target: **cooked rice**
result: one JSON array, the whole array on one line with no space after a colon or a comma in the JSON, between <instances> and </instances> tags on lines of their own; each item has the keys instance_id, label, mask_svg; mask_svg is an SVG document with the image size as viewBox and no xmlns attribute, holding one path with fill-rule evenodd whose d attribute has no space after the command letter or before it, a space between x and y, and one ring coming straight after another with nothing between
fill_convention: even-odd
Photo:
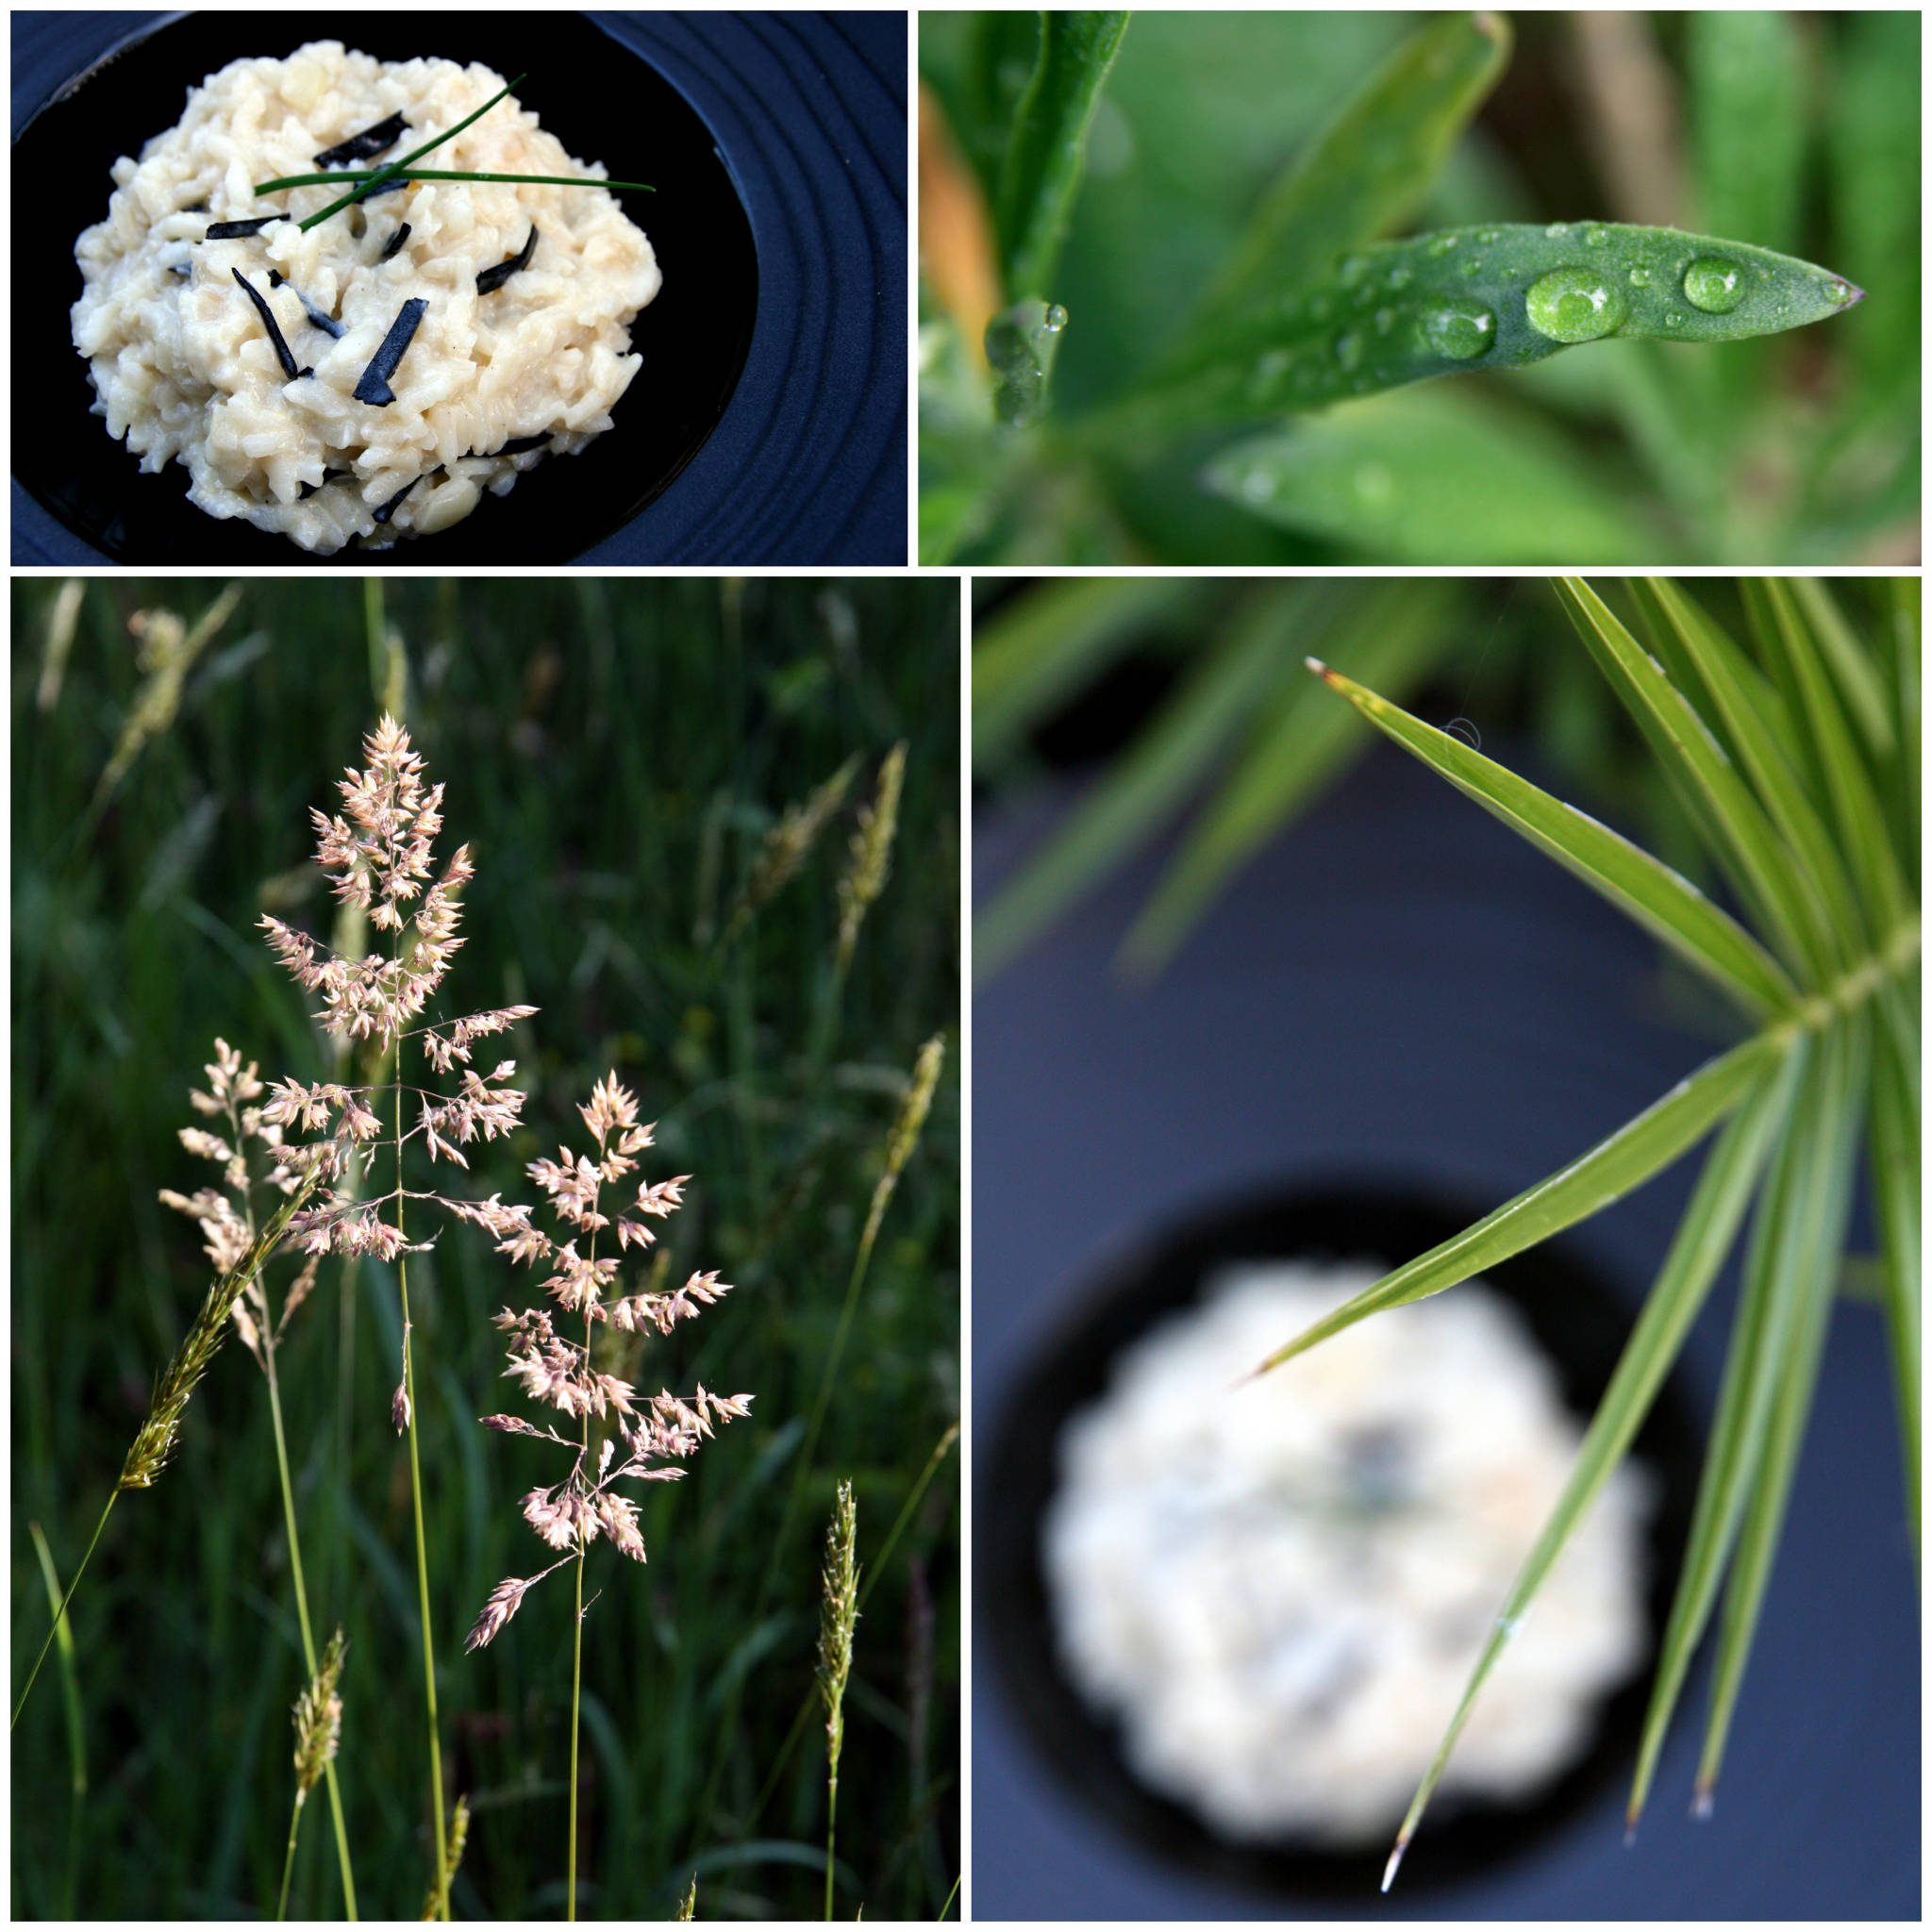
<instances>
[{"instance_id":1,"label":"cooked rice","mask_svg":"<svg viewBox=\"0 0 1932 1932\"><path fill-rule=\"evenodd\" d=\"M153 474L176 458L192 472L191 502L216 518L242 517L315 552L445 529L475 509L484 490L502 496L547 450L500 454L505 444L543 434L549 454L575 454L605 429L642 359L629 351L628 321L658 293L661 279L650 242L603 188L421 181L372 198L304 233L297 225L349 191L320 185L255 197L254 183L316 171L316 156L400 111L408 125L393 146L350 169L380 168L462 119L505 85L487 66L427 58L388 65L330 41L306 45L288 59L238 59L191 92L180 124L115 164L109 214L75 245L86 287L72 314L75 346L90 359L98 413ZM602 166L576 161L511 95L422 161L441 170L604 176ZM378 408L352 393L408 300L422 297L427 307L391 382L395 401ZM302 376L288 378L261 318L234 277L237 270L270 306ZM539 237L530 264L483 295L475 277L520 253L533 225ZM292 217L239 239L203 240L211 225L254 218L274 208ZM304 302L341 326L337 339L310 320ZM409 232L394 254L380 259L405 223ZM386 524L376 514L407 490Z\"/></svg>"}]
</instances>

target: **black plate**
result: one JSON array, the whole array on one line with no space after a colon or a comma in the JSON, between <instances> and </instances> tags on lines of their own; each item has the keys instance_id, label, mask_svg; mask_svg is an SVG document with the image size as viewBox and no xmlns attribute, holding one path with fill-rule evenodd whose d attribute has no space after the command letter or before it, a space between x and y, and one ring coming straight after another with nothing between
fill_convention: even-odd
<instances>
[{"instance_id":1,"label":"black plate","mask_svg":"<svg viewBox=\"0 0 1932 1932\"><path fill-rule=\"evenodd\" d=\"M1039 1553L1041 1515L1058 1484L1058 1441L1065 1422L1106 1393L1116 1357L1151 1327L1194 1301L1222 1267L1248 1259L1407 1261L1481 1217L1398 1191L1366 1188L1250 1199L1214 1210L1134 1246L1075 1296L1074 1312L1021 1379L999 1419L974 1518L976 1618L1033 1744L1080 1797L1123 1834L1183 1864L1266 1891L1365 1904L1376 1897L1388 1847L1350 1853L1295 1843L1239 1844L1216 1837L1191 1811L1141 1784L1127 1766L1117 1727L1085 1702L1060 1670ZM1529 1852L1591 1806L1608 1783L1630 1776L1648 1696L1648 1671L1641 1671L1602 1706L1592 1747L1530 1806L1511 1807L1445 1795L1432 1803L1401 1871L1404 1894L1484 1872ZM1557 1367L1567 1405L1585 1421L1608 1381L1633 1320L1630 1307L1557 1241L1484 1273L1483 1279L1515 1306ZM1662 1485L1649 1529L1652 1649L1664 1625L1694 1499L1701 1448L1682 1397L1668 1382L1634 1449Z\"/></svg>"},{"instance_id":2,"label":"black plate","mask_svg":"<svg viewBox=\"0 0 1932 1932\"><path fill-rule=\"evenodd\" d=\"M177 462L151 476L94 415L87 365L73 347L68 311L82 287L72 254L77 235L108 213L112 161L175 124L189 89L237 57L291 54L307 42L331 39L389 62L425 56L482 62L508 77L528 71L516 93L575 158L602 161L611 174L654 184L656 194L623 196L626 211L649 235L665 275L663 291L629 326L643 366L613 413L616 429L575 457L551 458L423 549L407 541L382 559L447 565L566 562L618 530L668 487L714 430L734 392L752 341L759 279L750 221L705 122L654 66L579 13L521 14L479 10L431 14L193 14L166 20L125 41L34 116L13 149L14 289L36 295L14 306L13 474L67 527L116 562L279 565L313 561L366 568L370 554L353 544L333 558L314 558L282 537L207 516L187 503L188 471Z\"/></svg>"}]
</instances>

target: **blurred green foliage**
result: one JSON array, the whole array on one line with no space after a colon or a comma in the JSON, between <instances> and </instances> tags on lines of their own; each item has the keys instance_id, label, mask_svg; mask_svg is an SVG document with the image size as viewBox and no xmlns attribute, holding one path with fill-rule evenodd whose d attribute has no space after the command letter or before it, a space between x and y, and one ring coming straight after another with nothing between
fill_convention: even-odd
<instances>
[{"instance_id":1,"label":"blurred green foliage","mask_svg":"<svg viewBox=\"0 0 1932 1932\"><path fill-rule=\"evenodd\" d=\"M192 580L16 581L13 593L12 1605L16 1683L47 1628L46 1593L25 1525L39 1521L66 1578L208 1277L196 1233L155 1196L207 1178L175 1139L218 1033L272 1076L335 1077L329 1047L255 927L263 909L330 938L335 916L308 826L386 704L398 706L447 801L440 858L468 841L478 867L442 1006L452 1014L526 1000L541 1010L509 1038L530 1124L509 1141L476 1147L453 1191L532 1199L524 1163L583 1137L575 1104L612 1067L660 1124L645 1174L696 1176L652 1257L671 1272L718 1267L735 1292L668 1340L625 1337L642 1385L754 1391L758 1403L674 1484L643 1491L646 1569L593 1549L588 1572L579 1899L587 1916L672 1918L695 1871L701 1916L808 1917L820 1902L824 1790L821 1728L792 1722L813 1691L818 1544L839 1476L854 1482L868 1568L958 1411L958 1051L885 1222L795 1526L773 1548L872 1192L921 1042L958 1028L958 594L951 582L254 580L184 665L181 629L151 615L176 702L147 708L128 625L141 609L197 624L224 587ZM192 1403L177 1465L116 1508L72 1611L89 1762L76 1910L87 1917L250 1916L273 1905L292 1790L288 1713L303 1678L265 1391L243 1349L226 1348ZM537 1446L490 1434L475 1419L508 1406L496 1311L535 1292L477 1230L450 1225L409 1267L447 1790L473 1812L452 1906L459 1918L561 1915L571 1686L571 1590L537 1590L493 1645L466 1657L460 1642L491 1587L542 1559L515 1499L557 1474ZM312 1610L350 1636L340 1770L363 1915L413 1917L431 1864L408 1469L388 1414L400 1348L392 1272L330 1258L283 1347L281 1374ZM841 1911L934 1918L958 1872L958 1457L949 1453L891 1556L858 1628L842 1774ZM60 1909L70 1810L60 1694L49 1677L13 1734L13 1914ZM839 874L883 756L909 741L892 873L838 985ZM853 792L791 879L723 942L768 829L855 755ZM310 1826L298 1854L291 1916L341 1913L330 1833ZM768 1614L750 1622L768 1558L776 1560ZM90 813L119 743L125 766Z\"/></svg>"},{"instance_id":2,"label":"blurred green foliage","mask_svg":"<svg viewBox=\"0 0 1932 1932\"><path fill-rule=\"evenodd\" d=\"M922 559L1020 564L1438 562L1481 564L1913 562L1919 555L1919 13L1520 14L1508 68L1440 171L1419 169L1408 194L1414 231L1477 222L1620 221L1671 225L1806 257L1869 291L1857 309L1811 328L1738 344L1598 341L1529 369L1458 377L1274 424L1267 453L1275 491L1228 489L1225 434L1181 435L1128 451L1100 428L1106 412L1135 402L1268 209L1270 194L1407 34L1440 17L1365 12L1145 12L1133 17L1094 112L1066 249L1049 287L1006 290L1064 306L1049 415L1021 428L997 425L962 325L922 277ZM1039 42L1038 17L1023 13L923 14L920 68L989 204ZM1387 452L1412 435L1430 458L1391 511ZM1560 475L1563 523L1539 522ZM1384 158L1363 143L1364 180Z\"/></svg>"}]
</instances>

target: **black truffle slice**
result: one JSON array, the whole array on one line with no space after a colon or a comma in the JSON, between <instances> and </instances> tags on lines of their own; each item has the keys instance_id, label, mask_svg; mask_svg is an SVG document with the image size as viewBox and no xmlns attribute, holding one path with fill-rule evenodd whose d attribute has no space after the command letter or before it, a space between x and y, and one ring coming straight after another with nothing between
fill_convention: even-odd
<instances>
[{"instance_id":1,"label":"black truffle slice","mask_svg":"<svg viewBox=\"0 0 1932 1932\"><path fill-rule=\"evenodd\" d=\"M497 290L514 275L527 266L532 257L539 234L533 225L522 250L515 256L479 273L475 277L478 295L491 293Z\"/></svg>"},{"instance_id":2,"label":"black truffle slice","mask_svg":"<svg viewBox=\"0 0 1932 1932\"><path fill-rule=\"evenodd\" d=\"M397 318L352 391L356 400L377 407L387 406L395 399L388 379L394 374L414 335L427 306L425 298L411 298L404 303Z\"/></svg>"},{"instance_id":3,"label":"black truffle slice","mask_svg":"<svg viewBox=\"0 0 1932 1932\"><path fill-rule=\"evenodd\" d=\"M314 375L312 368L298 368L265 297L249 283L238 269L231 272L235 280L247 295L257 310L266 329L287 378L291 380Z\"/></svg>"},{"instance_id":4,"label":"black truffle slice","mask_svg":"<svg viewBox=\"0 0 1932 1932\"><path fill-rule=\"evenodd\" d=\"M408 125L400 112L350 136L340 144L314 156L314 165L323 168L336 167L379 155L394 144Z\"/></svg>"}]
</instances>

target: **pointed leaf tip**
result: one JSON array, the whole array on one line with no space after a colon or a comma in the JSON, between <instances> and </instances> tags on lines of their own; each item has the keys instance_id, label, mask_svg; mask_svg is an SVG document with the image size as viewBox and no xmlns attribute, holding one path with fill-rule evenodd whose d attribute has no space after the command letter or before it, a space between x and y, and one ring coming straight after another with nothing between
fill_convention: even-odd
<instances>
[{"instance_id":1,"label":"pointed leaf tip","mask_svg":"<svg viewBox=\"0 0 1932 1932\"><path fill-rule=\"evenodd\" d=\"M1701 1821L1708 1820L1714 1813L1714 1793L1709 1787L1700 1787L1694 1793L1691 1808L1692 1817Z\"/></svg>"},{"instance_id":2,"label":"pointed leaf tip","mask_svg":"<svg viewBox=\"0 0 1932 1932\"><path fill-rule=\"evenodd\" d=\"M1389 1892L1405 1856L1409 1839L1405 1835L1398 1838L1387 1862L1380 1888L1384 1895Z\"/></svg>"}]
</instances>

